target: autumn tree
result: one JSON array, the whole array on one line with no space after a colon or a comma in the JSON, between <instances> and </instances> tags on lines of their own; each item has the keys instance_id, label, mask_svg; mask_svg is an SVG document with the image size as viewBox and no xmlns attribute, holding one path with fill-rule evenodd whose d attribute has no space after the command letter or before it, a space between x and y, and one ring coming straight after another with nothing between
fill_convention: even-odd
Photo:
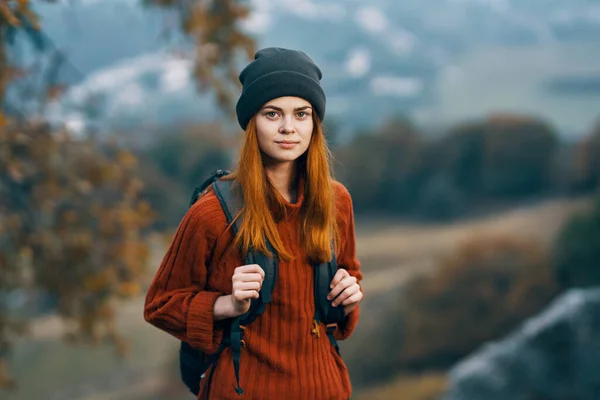
<instances>
[{"instance_id":1,"label":"autumn tree","mask_svg":"<svg viewBox=\"0 0 600 400\"><path fill-rule=\"evenodd\" d=\"M47 292L58 304L58 313L74 326L67 338L74 341L90 339L96 343L107 337L114 344L119 355L125 355L127 343L115 330L111 301L118 297L139 294L140 290L138 283L147 261L148 251L144 236L145 230L153 218L153 212L140 195L143 186L137 176L136 159L130 152L113 144L100 145L89 140L72 139L66 132L53 130L42 121L34 122L21 110L12 110L21 113L19 121L0 113L0 389L14 387L15 383L8 371L6 358L14 341L26 332L27 322L15 304L9 301L11 293L25 294L35 290ZM0 0L0 100L4 101L9 87L16 79L25 76L25 69L11 61L9 50L16 36L23 33L40 49L43 42L38 20L28 0L11 1ZM40 99L46 99L56 91L48 85L48 93L37 93Z\"/></svg>"},{"instance_id":2,"label":"autumn tree","mask_svg":"<svg viewBox=\"0 0 600 400\"><path fill-rule=\"evenodd\" d=\"M43 32L40 28L40 21L32 6L32 2L28 0L0 0L0 97L4 110L0 110L0 125L5 122L5 110L9 108L12 114L19 114L20 118L25 111L20 109L15 104L11 104L6 101L6 97L9 87L14 85L16 81L22 81L29 75L28 68L15 62L12 51L25 41L19 39L27 41L38 53L42 53L46 48L47 41ZM62 91L63 86L52 81L57 77L55 73L62 59L60 53L56 52L52 55L49 68L44 74L43 85L36 88L37 93L27 93L29 97L35 97L38 104L55 97ZM51 3L53 0L44 0Z\"/></svg>"},{"instance_id":3,"label":"autumn tree","mask_svg":"<svg viewBox=\"0 0 600 400\"><path fill-rule=\"evenodd\" d=\"M149 255L144 236L154 216L151 206L142 199L143 186L138 173L137 158L130 152L114 144L101 145L88 139L74 139L65 132L53 130L44 121L33 123L24 112L13 107L13 111L24 117L17 122L0 113L0 316L0 389L14 385L4 360L15 338L24 332L26 323L18 319L18 311L6 300L8 293L44 290L57 300L59 314L75 326L67 338L72 341L88 340L98 342L105 338L111 340L120 356L126 353L127 346L114 327L112 301L118 297L139 294L138 283ZM179 31L193 42L196 56L195 75L201 90L214 89L218 105L232 112L233 97L239 89L238 70L239 52L248 59L255 53L253 40L242 31L238 24L250 11L239 1L143 0L140 4L157 7L174 12L179 18ZM40 50L44 42L38 19L29 0L0 0L0 100L5 100L9 85L24 75L25 69L14 64L9 51L18 34L23 34ZM55 85L50 85L38 96L43 101L61 93Z\"/></svg>"},{"instance_id":4,"label":"autumn tree","mask_svg":"<svg viewBox=\"0 0 600 400\"><path fill-rule=\"evenodd\" d=\"M74 341L88 340L98 344L103 339L110 339L120 356L127 352L126 341L118 335L114 325L114 311L112 301L120 297L140 294L140 281L148 261L148 248L143 234L154 218L150 205L139 197L143 186L137 177L136 158L128 151L113 144L100 146L89 140L72 139L64 132L54 132L45 124L14 125L4 126L0 133L0 218L2 229L0 243L0 267L3 293L15 290L43 290L56 299L59 315L74 327L66 339ZM20 331L23 321L16 320L17 310L9 310L5 302L0 302L0 343L6 354L16 332ZM4 382L8 385L9 379L5 375Z\"/></svg>"},{"instance_id":5,"label":"autumn tree","mask_svg":"<svg viewBox=\"0 0 600 400\"><path fill-rule=\"evenodd\" d=\"M191 39L194 45L195 63L194 74L200 90L212 89L215 93L217 104L234 116L234 100L239 94L240 86L238 77L240 61L252 59L256 50L254 39L242 30L239 22L249 15L250 10L243 0L196 1L192 0L142 0L145 5L152 7L158 7L175 13L179 20L179 28L186 38ZM245 59L240 59L240 55Z\"/></svg>"},{"instance_id":6,"label":"autumn tree","mask_svg":"<svg viewBox=\"0 0 600 400\"><path fill-rule=\"evenodd\" d=\"M26 324L24 320L10 312L8 303L7 295L27 284L27 277L23 269L19 267L20 260L27 252L21 249L20 244L24 242L26 236L21 228L27 223L11 212L15 206L24 210L26 206L18 195L12 197L10 184L4 177L11 173L6 169L10 166L3 162L6 158L9 150L5 145L4 135L0 132L0 389L14 386L14 381L9 374L5 359L15 338L24 333ZM18 67L11 63L8 50L18 32L30 33L35 44L37 37L38 21L37 17L30 8L27 0L18 1L0 0L0 100L3 100L9 83L22 74ZM6 124L7 120L2 110L0 110L0 130Z\"/></svg>"}]
</instances>

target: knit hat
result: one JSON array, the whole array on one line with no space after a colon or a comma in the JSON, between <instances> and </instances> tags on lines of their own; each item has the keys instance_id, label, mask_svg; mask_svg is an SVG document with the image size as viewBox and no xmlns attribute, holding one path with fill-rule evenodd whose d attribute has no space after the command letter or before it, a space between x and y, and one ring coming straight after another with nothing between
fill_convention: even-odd
<instances>
[{"instance_id":1,"label":"knit hat","mask_svg":"<svg viewBox=\"0 0 600 400\"><path fill-rule=\"evenodd\" d=\"M239 80L243 86L242 92L236 106L237 119L242 129L246 130L247 124L254 115L264 104L273 99L285 96L294 96L302 98L310 102L321 121L324 120L326 100L325 94L320 84L322 73L319 68L305 52L275 47L271 47L257 51L253 61L242 70L239 76Z\"/></svg>"}]
</instances>

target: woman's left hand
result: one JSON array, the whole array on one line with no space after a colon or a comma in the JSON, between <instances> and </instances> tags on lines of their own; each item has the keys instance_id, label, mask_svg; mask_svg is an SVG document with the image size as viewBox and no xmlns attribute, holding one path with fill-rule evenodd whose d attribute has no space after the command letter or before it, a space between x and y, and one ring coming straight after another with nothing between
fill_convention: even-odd
<instances>
[{"instance_id":1,"label":"woman's left hand","mask_svg":"<svg viewBox=\"0 0 600 400\"><path fill-rule=\"evenodd\" d=\"M334 277L330 285L331 291L328 296L328 300L335 299L332 304L334 306L343 305L345 314L348 315L360 302L363 298L363 294L358 283L356 278L350 275L346 269L339 268Z\"/></svg>"}]
</instances>

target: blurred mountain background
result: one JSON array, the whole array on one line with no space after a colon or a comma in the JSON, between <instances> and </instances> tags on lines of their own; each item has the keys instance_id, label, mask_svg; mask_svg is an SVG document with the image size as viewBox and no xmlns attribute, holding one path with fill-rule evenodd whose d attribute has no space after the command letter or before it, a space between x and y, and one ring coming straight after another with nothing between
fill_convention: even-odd
<instances>
[{"instance_id":1,"label":"blurred mountain background","mask_svg":"<svg viewBox=\"0 0 600 400\"><path fill-rule=\"evenodd\" d=\"M238 96L237 75L259 47L278 46L304 50L321 66L327 98L326 130L336 176L351 192L356 215L357 251L364 273L361 321L353 337L341 344L342 355L350 370L355 399L461 400L500 399L586 400L598 398L598 356L600 257L600 0L332 0L318 2L314 0L111 0L29 1L0 0L0 369L0 398L10 400L180 400L192 398L178 377L177 340L144 322L142 312L144 294L185 212L193 189L217 168L233 168L243 135L230 111Z\"/></svg>"},{"instance_id":2,"label":"blurred mountain background","mask_svg":"<svg viewBox=\"0 0 600 400\"><path fill-rule=\"evenodd\" d=\"M336 120L348 138L356 130L375 126L392 113L401 113L431 129L498 110L531 114L549 120L565 138L581 137L596 119L600 96L600 5L594 0L549 0L513 1L505 0L351 1L291 1L253 0L248 2L253 13L243 23L245 30L253 35L259 47L281 45L304 50L323 68L323 84L328 94L328 119ZM183 119L202 121L218 118L219 112L209 94L198 96L190 71L194 58L193 48L182 41L178 34L165 34L165 27L177 23L175 14L142 7L137 0L81 0L62 5L40 4L39 12L44 22L44 31L65 54L80 73L69 77L73 85L52 113L52 117L66 120L74 127L80 127L86 118L71 107L91 92L106 98L102 126L107 129L144 124L166 124Z\"/></svg>"}]
</instances>

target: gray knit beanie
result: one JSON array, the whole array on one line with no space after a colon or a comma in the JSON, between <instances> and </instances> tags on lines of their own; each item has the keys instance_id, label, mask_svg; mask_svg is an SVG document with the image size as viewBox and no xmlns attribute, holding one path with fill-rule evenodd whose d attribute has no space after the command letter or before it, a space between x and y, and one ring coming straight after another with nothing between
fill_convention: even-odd
<instances>
[{"instance_id":1,"label":"gray knit beanie","mask_svg":"<svg viewBox=\"0 0 600 400\"><path fill-rule=\"evenodd\" d=\"M326 96L320 84L322 72L309 56L302 51L292 50L276 47L271 47L257 51L253 61L242 70L239 76L239 80L243 86L242 92L236 106L237 119L242 129L246 130L247 124L258 110L267 102L278 97L289 96L294 96L302 98L310 102L322 122L325 114Z\"/></svg>"}]
</instances>

